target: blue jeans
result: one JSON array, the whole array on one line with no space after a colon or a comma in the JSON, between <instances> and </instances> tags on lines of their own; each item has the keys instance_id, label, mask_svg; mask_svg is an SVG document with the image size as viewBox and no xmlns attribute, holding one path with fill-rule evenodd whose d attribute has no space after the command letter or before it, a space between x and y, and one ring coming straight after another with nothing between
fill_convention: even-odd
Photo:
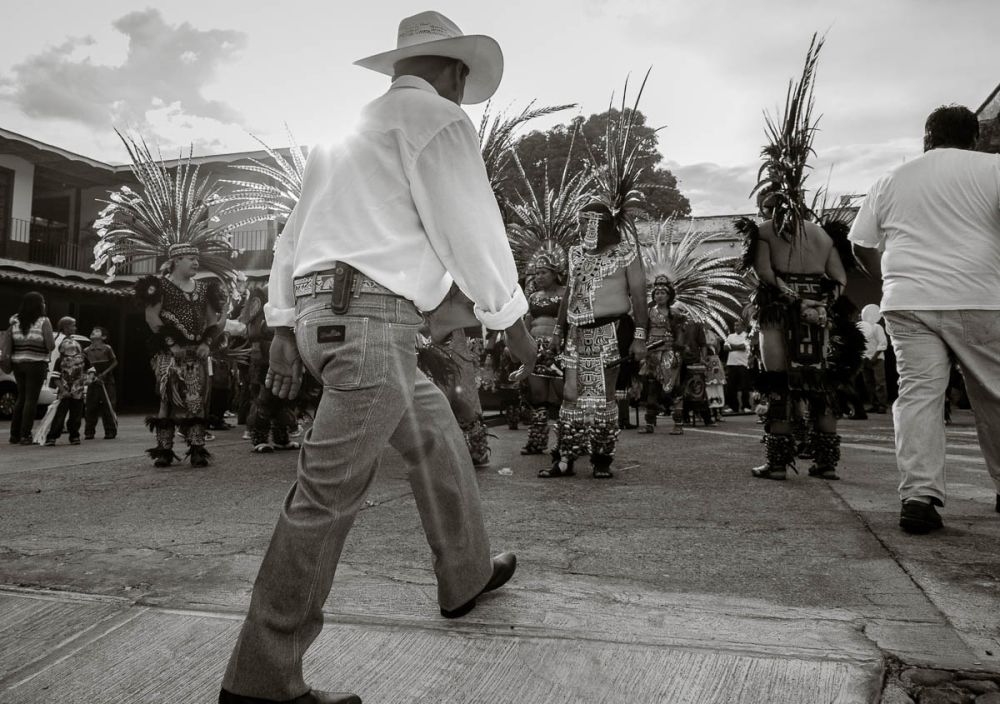
<instances>
[{"instance_id":1,"label":"blue jeans","mask_svg":"<svg viewBox=\"0 0 1000 704\"><path fill-rule=\"evenodd\" d=\"M902 500L922 495L943 506L946 497L944 404L952 363L950 354L954 355L963 372L970 401L974 412L979 443L997 492L1000 493L1000 311L978 310L887 311L884 316L896 356L899 376L899 395L893 406L897 461L901 477L899 492Z\"/></svg>"},{"instance_id":2,"label":"blue jeans","mask_svg":"<svg viewBox=\"0 0 1000 704\"><path fill-rule=\"evenodd\" d=\"M433 558L440 607L451 610L476 597L492 575L492 562L481 510L477 478L463 436L443 393L416 368L415 338L423 319L410 300L382 294L362 293L353 298L346 315L333 314L329 308L329 296L302 297L297 300L296 342L305 366L324 386L313 426L305 435L299 458L297 478L286 499L256 581L247 617L225 674L223 688L237 694L277 700L293 699L309 690L302 677L302 656L322 629L322 608L330 591L344 541L367 492L386 441L400 453L409 468L408 477Z\"/></svg>"}]
</instances>

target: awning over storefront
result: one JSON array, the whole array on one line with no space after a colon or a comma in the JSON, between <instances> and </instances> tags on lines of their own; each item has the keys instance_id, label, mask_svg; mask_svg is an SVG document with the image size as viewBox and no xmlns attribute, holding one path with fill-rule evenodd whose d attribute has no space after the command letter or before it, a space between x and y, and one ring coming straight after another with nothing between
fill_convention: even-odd
<instances>
[{"instance_id":1,"label":"awning over storefront","mask_svg":"<svg viewBox=\"0 0 1000 704\"><path fill-rule=\"evenodd\" d=\"M107 296L114 298L131 298L133 294L130 281L117 281L113 284L104 284L100 281L95 282L83 281L75 278L65 277L50 273L32 273L0 268L0 282L6 282L23 284L28 286L49 287L65 290Z\"/></svg>"}]
</instances>

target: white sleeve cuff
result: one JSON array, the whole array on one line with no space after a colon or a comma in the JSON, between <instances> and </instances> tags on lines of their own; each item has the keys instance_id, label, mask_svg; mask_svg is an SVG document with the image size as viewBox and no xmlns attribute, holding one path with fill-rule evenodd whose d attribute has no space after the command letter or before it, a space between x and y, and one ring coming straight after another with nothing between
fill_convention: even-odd
<instances>
[{"instance_id":1,"label":"white sleeve cuff","mask_svg":"<svg viewBox=\"0 0 1000 704\"><path fill-rule=\"evenodd\" d=\"M880 249L881 242L877 240L872 240L865 237L863 235L851 233L847 239L853 244L864 248L877 250Z\"/></svg>"},{"instance_id":2,"label":"white sleeve cuff","mask_svg":"<svg viewBox=\"0 0 1000 704\"><path fill-rule=\"evenodd\" d=\"M488 330L504 330L510 327L528 312L528 303L520 286L516 286L512 293L512 297L499 311L493 312L485 311L477 305L474 306L474 313Z\"/></svg>"},{"instance_id":3,"label":"white sleeve cuff","mask_svg":"<svg viewBox=\"0 0 1000 704\"><path fill-rule=\"evenodd\" d=\"M295 308L278 308L274 307L269 303L265 303L264 309L265 319L269 327L286 327L295 328Z\"/></svg>"}]
</instances>

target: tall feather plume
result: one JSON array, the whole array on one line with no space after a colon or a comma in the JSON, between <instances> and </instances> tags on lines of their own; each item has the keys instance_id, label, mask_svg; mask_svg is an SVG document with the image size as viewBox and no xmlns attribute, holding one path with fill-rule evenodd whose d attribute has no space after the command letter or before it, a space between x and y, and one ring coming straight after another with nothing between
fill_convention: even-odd
<instances>
[{"instance_id":1,"label":"tall feather plume","mask_svg":"<svg viewBox=\"0 0 1000 704\"><path fill-rule=\"evenodd\" d=\"M775 232L789 240L803 231L803 223L812 217L807 203L805 183L808 175L808 159L814 155L813 143L818 123L813 117L814 102L813 93L819 54L826 38L813 34L799 80L789 81L784 109L780 118L765 112L765 134L768 142L762 149L761 156L765 159L758 172L758 182L751 192L751 196L761 192L772 194L774 209L773 218Z\"/></svg>"},{"instance_id":2,"label":"tall feather plume","mask_svg":"<svg viewBox=\"0 0 1000 704\"><path fill-rule=\"evenodd\" d=\"M504 113L492 114L491 103L487 102L478 131L482 155L491 187L502 212L506 215L509 211L509 205L505 191L506 180L509 176L509 168L515 135L518 129L528 122L537 118L576 107L572 104L534 108L535 101L531 101L519 114L508 116Z\"/></svg>"},{"instance_id":3,"label":"tall feather plume","mask_svg":"<svg viewBox=\"0 0 1000 704\"><path fill-rule=\"evenodd\" d=\"M210 178L199 176L198 166L193 163L193 147L174 169L167 169L157 149L156 158L143 137L133 137L116 130L130 157L132 171L141 186L141 193L126 185L109 193L109 200L98 200L107 204L95 224L99 239L94 248L95 261L92 267L96 272L105 269L108 282L116 275L117 266L132 258L163 257L172 244L188 243L198 248L201 268L217 275L228 285L234 285L236 276L234 261L237 252L231 244L227 228L220 225L218 217L209 215L209 207L219 199L220 185Z\"/></svg>"},{"instance_id":4,"label":"tall feather plume","mask_svg":"<svg viewBox=\"0 0 1000 704\"><path fill-rule=\"evenodd\" d=\"M235 164L232 168L264 177L258 180L221 179L220 183L234 187L218 200L222 205L219 215L247 214L229 226L230 230L265 221L285 222L301 196L306 156L302 147L297 145L286 123L285 128L289 143L287 150L289 159L255 135L250 134L261 146L274 165L252 158L249 164Z\"/></svg>"},{"instance_id":5,"label":"tall feather plume","mask_svg":"<svg viewBox=\"0 0 1000 704\"><path fill-rule=\"evenodd\" d=\"M675 305L696 320L706 325L723 337L727 334L728 321L739 315L748 294L748 286L743 276L737 270L737 257L721 257L718 250L711 250L704 246L712 237L711 233L696 230L692 224L678 240L676 220L673 216L658 224L652 240L641 248L647 283L650 289L657 276L665 276L670 280L675 292Z\"/></svg>"},{"instance_id":6,"label":"tall feather plume","mask_svg":"<svg viewBox=\"0 0 1000 704\"><path fill-rule=\"evenodd\" d=\"M597 201L607 207L611 214L615 230L636 240L635 214L645 202L642 179L644 168L640 163L641 149L650 140L637 137L634 132L638 119L638 106L652 68L646 72L631 109L627 107L628 79L626 80L621 100L621 107L616 117L612 114L613 102L609 107L609 118L602 146L596 150L592 145L587 145L591 159L595 196Z\"/></svg>"},{"instance_id":7,"label":"tall feather plume","mask_svg":"<svg viewBox=\"0 0 1000 704\"><path fill-rule=\"evenodd\" d=\"M564 272L566 264L566 253L577 237L579 209L588 201L591 178L582 170L570 176L569 172L576 135L575 131L571 138L569 150L558 186L554 188L548 187L548 165L546 161L544 192L538 193L530 181L515 150L511 153L527 195L519 189L519 202L512 205L508 235L515 260L522 275L527 275L535 258L542 254L550 255L560 262Z\"/></svg>"}]
</instances>

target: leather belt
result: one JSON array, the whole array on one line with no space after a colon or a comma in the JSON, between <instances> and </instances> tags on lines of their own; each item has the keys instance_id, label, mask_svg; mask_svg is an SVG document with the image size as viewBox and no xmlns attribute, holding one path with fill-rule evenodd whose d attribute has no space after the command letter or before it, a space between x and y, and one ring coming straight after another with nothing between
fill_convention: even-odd
<instances>
[{"instance_id":1,"label":"leather belt","mask_svg":"<svg viewBox=\"0 0 1000 704\"><path fill-rule=\"evenodd\" d=\"M294 297L313 296L331 292L334 284L334 274L315 273L303 277L295 278L293 282ZM352 287L352 295L356 297L362 293L379 294L400 297L399 295L374 281L359 272L355 271Z\"/></svg>"}]
</instances>

